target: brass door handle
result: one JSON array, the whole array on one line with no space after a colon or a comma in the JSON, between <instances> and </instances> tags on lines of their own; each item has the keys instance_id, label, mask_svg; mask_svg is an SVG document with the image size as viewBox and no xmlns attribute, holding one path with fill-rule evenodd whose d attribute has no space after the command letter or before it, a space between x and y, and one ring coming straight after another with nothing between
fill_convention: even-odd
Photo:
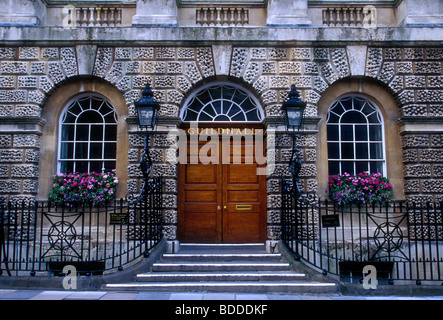
<instances>
[{"instance_id":1,"label":"brass door handle","mask_svg":"<svg viewBox=\"0 0 443 320\"><path fill-rule=\"evenodd\" d=\"M221 206L219 206L217 208L219 212L221 210Z\"/></svg>"},{"instance_id":2,"label":"brass door handle","mask_svg":"<svg viewBox=\"0 0 443 320\"><path fill-rule=\"evenodd\" d=\"M227 208L227 206L224 206L225 211Z\"/></svg>"}]
</instances>

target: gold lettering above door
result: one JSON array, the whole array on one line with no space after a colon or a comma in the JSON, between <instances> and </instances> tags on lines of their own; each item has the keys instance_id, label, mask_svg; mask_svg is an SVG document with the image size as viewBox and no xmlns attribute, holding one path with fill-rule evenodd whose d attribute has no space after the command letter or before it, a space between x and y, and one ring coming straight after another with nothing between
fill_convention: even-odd
<instances>
[{"instance_id":1,"label":"gold lettering above door","mask_svg":"<svg viewBox=\"0 0 443 320\"><path fill-rule=\"evenodd\" d=\"M239 128L196 128L192 127L188 129L187 128L187 133L192 135L196 134L209 135L217 134L236 135L248 135L263 134L264 130L263 129L249 128L243 128L245 129Z\"/></svg>"}]
</instances>

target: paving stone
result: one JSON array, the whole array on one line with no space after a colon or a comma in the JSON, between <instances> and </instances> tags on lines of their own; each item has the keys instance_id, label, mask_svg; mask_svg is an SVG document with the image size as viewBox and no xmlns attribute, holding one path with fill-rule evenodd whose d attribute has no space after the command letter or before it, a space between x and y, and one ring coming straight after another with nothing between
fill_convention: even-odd
<instances>
[{"instance_id":1,"label":"paving stone","mask_svg":"<svg viewBox=\"0 0 443 320\"><path fill-rule=\"evenodd\" d=\"M9 294L16 292L16 290L0 290L0 299Z\"/></svg>"},{"instance_id":2,"label":"paving stone","mask_svg":"<svg viewBox=\"0 0 443 320\"><path fill-rule=\"evenodd\" d=\"M358 297L354 296L334 296L330 298L333 300L359 300Z\"/></svg>"},{"instance_id":3,"label":"paving stone","mask_svg":"<svg viewBox=\"0 0 443 320\"><path fill-rule=\"evenodd\" d=\"M90 291L62 291L22 290L0 289L0 300L159 300L163 301L172 300L223 300L227 301L234 300L247 300L251 301L268 300L366 300L439 300L443 300L443 296L343 296L339 294L334 294L328 295L324 294L320 295L310 294L258 294L236 293L178 292L180 293L160 292L112 292Z\"/></svg>"},{"instance_id":4,"label":"paving stone","mask_svg":"<svg viewBox=\"0 0 443 320\"><path fill-rule=\"evenodd\" d=\"M167 293L149 292L140 292L135 299L136 300L169 300L171 295L171 293Z\"/></svg>"},{"instance_id":5,"label":"paving stone","mask_svg":"<svg viewBox=\"0 0 443 320\"><path fill-rule=\"evenodd\" d=\"M41 293L41 291L29 290L18 290L6 294L1 298L4 300L27 300L32 298Z\"/></svg>"},{"instance_id":6,"label":"paving stone","mask_svg":"<svg viewBox=\"0 0 443 320\"><path fill-rule=\"evenodd\" d=\"M441 296L437 296L433 297L426 297L426 300L443 300L443 297ZM399 298L398 300L400 300Z\"/></svg>"},{"instance_id":7,"label":"paving stone","mask_svg":"<svg viewBox=\"0 0 443 320\"><path fill-rule=\"evenodd\" d=\"M62 300L71 295L72 295L72 292L68 291L44 291L29 299L32 300Z\"/></svg>"},{"instance_id":8,"label":"paving stone","mask_svg":"<svg viewBox=\"0 0 443 320\"><path fill-rule=\"evenodd\" d=\"M75 292L65 298L65 300L98 300L106 294L106 292L100 292L87 291L83 292Z\"/></svg>"},{"instance_id":9,"label":"paving stone","mask_svg":"<svg viewBox=\"0 0 443 320\"><path fill-rule=\"evenodd\" d=\"M203 294L201 293L172 293L170 297L170 300L202 300L203 298Z\"/></svg>"},{"instance_id":10,"label":"paving stone","mask_svg":"<svg viewBox=\"0 0 443 320\"><path fill-rule=\"evenodd\" d=\"M102 300L135 300L135 299L138 295L138 293L107 293L101 298L99 299Z\"/></svg>"},{"instance_id":11,"label":"paving stone","mask_svg":"<svg viewBox=\"0 0 443 320\"><path fill-rule=\"evenodd\" d=\"M264 294L237 294L236 296L236 300L248 300L252 301L259 300L269 300L268 295Z\"/></svg>"},{"instance_id":12,"label":"paving stone","mask_svg":"<svg viewBox=\"0 0 443 320\"><path fill-rule=\"evenodd\" d=\"M269 294L268 297L269 300L275 300L279 301L286 300L301 300L301 295L275 295Z\"/></svg>"},{"instance_id":13,"label":"paving stone","mask_svg":"<svg viewBox=\"0 0 443 320\"><path fill-rule=\"evenodd\" d=\"M207 293L203 295L203 300L235 300L235 298L236 298L234 293Z\"/></svg>"},{"instance_id":14,"label":"paving stone","mask_svg":"<svg viewBox=\"0 0 443 320\"><path fill-rule=\"evenodd\" d=\"M359 297L363 300L399 300L396 297L390 296L377 297L369 296L367 297Z\"/></svg>"},{"instance_id":15,"label":"paving stone","mask_svg":"<svg viewBox=\"0 0 443 320\"><path fill-rule=\"evenodd\" d=\"M300 300L331 300L333 299L329 296L327 296L321 295L317 296L301 295L300 298Z\"/></svg>"}]
</instances>

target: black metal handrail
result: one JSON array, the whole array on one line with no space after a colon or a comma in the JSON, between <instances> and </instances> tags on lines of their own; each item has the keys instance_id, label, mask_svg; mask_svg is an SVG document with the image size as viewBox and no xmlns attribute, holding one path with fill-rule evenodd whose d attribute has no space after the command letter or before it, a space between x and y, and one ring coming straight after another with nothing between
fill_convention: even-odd
<instances>
[{"instance_id":1,"label":"black metal handrail","mask_svg":"<svg viewBox=\"0 0 443 320\"><path fill-rule=\"evenodd\" d=\"M145 196L138 201L117 200L100 207L86 204L82 207L53 206L50 202L12 203L0 203L1 230L0 235L1 244L0 249L0 272L6 271L8 275L19 275L29 273L36 276L40 271L45 275L49 271L59 275L65 265L74 265L80 274L101 274L106 271L121 270L127 265L148 254L163 238L163 220L162 205L163 179L156 178L149 181Z\"/></svg>"},{"instance_id":2,"label":"black metal handrail","mask_svg":"<svg viewBox=\"0 0 443 320\"><path fill-rule=\"evenodd\" d=\"M378 277L390 283L399 280L415 281L419 284L425 281L443 281L443 260L441 256L443 240L443 203L432 203L419 205L405 202L394 202L383 204L363 204L345 207L338 206L326 200L309 200L305 197L295 197L283 180L282 197L282 240L293 253L296 259L301 259L323 273L361 281L363 266L374 265L378 271Z\"/></svg>"}]
</instances>

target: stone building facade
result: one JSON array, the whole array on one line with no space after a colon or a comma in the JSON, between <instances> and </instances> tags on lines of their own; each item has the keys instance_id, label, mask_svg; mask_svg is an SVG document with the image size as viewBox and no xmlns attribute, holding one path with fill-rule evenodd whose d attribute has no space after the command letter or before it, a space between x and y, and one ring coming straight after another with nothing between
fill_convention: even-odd
<instances>
[{"instance_id":1,"label":"stone building facade","mask_svg":"<svg viewBox=\"0 0 443 320\"><path fill-rule=\"evenodd\" d=\"M382 117L382 163L384 174L392 182L396 199L420 202L443 201L443 4L438 0L353 1L261 0L201 1L89 1L71 7L67 1L29 0L13 1L1 0L0 4L10 10L0 16L0 196L14 202L46 198L58 166L61 145L60 129L63 113L70 101L84 94L96 94L107 99L114 107L118 119L115 164L120 182L117 196L139 191L141 174L138 163L145 143L137 124L134 101L138 100L146 83L150 83L156 100L161 104L159 124L151 140L154 175L162 175L166 180L164 200L165 232L169 240L179 240L179 166L168 161L175 156L174 141L169 132L182 127L185 104L202 86L212 84L238 85L258 100L264 116L261 126L268 131L275 130L275 149L267 152L275 161L274 173L266 177L267 240L279 239L280 200L280 175L289 176L288 165L292 144L283 122L281 106L286 99L291 85L295 84L307 106L304 127L297 142L302 156L301 186L304 192L315 192L324 198L328 183L329 167L327 122L331 106L344 97L367 99L375 105Z\"/></svg>"}]
</instances>

